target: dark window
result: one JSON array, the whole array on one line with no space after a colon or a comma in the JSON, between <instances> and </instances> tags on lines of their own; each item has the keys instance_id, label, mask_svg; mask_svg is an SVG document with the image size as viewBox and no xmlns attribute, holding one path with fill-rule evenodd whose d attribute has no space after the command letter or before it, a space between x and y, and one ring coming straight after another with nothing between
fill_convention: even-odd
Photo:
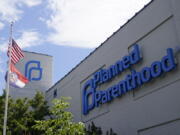
<instances>
[{"instance_id":1,"label":"dark window","mask_svg":"<svg viewBox=\"0 0 180 135\"><path fill-rule=\"evenodd\" d=\"M57 96L57 89L55 89L53 95L54 98L58 97Z\"/></svg>"}]
</instances>

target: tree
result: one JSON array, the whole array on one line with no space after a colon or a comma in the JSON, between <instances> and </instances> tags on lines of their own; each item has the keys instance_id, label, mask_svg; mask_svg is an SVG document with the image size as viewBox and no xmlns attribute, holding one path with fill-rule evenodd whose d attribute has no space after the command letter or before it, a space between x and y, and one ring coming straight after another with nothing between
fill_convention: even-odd
<instances>
[{"instance_id":1,"label":"tree","mask_svg":"<svg viewBox=\"0 0 180 135\"><path fill-rule=\"evenodd\" d=\"M88 125L88 129L85 129L86 133L86 135L102 135L102 131L100 127L95 126L94 122L91 122L91 125Z\"/></svg>"},{"instance_id":2,"label":"tree","mask_svg":"<svg viewBox=\"0 0 180 135\"><path fill-rule=\"evenodd\" d=\"M40 135L41 132L38 131L31 127L35 125L35 120L44 120L47 115L48 117L49 113L49 109L46 102L44 97L42 93L38 92L37 92L34 98L30 99L26 98L13 99L10 97L9 96L8 107L8 112L7 131L7 135ZM5 92L0 97L0 129L2 132L3 128L4 110ZM0 134L1 135L1 131Z\"/></svg>"},{"instance_id":3,"label":"tree","mask_svg":"<svg viewBox=\"0 0 180 135\"><path fill-rule=\"evenodd\" d=\"M33 128L33 126L37 123L34 121L39 120L44 120L46 116L47 117L50 116L49 106L47 105L47 101L46 101L44 96L42 92L37 92L33 99L31 99L29 100L30 108L29 113L31 117L30 118L27 124L29 129L30 134L33 135L38 135L36 134L40 135L41 133L41 132Z\"/></svg>"},{"instance_id":4,"label":"tree","mask_svg":"<svg viewBox=\"0 0 180 135\"><path fill-rule=\"evenodd\" d=\"M17 135L21 134L22 135L27 133L28 132L28 128L27 123L29 119L29 111L28 113L29 106L28 99L26 98L14 100L10 98L9 101L8 117L7 126L7 133L9 133L13 135Z\"/></svg>"},{"instance_id":5,"label":"tree","mask_svg":"<svg viewBox=\"0 0 180 135\"><path fill-rule=\"evenodd\" d=\"M85 135L84 130L84 124L80 122L78 123L76 123L72 121L73 117L72 113L67 111L65 111L69 108L70 104L66 101L70 98L68 98L63 97L59 99L56 99L53 101L53 105L50 111L51 111L53 117L46 120L44 120L36 121L36 126L35 124L34 128L44 132L44 135Z\"/></svg>"},{"instance_id":6,"label":"tree","mask_svg":"<svg viewBox=\"0 0 180 135\"><path fill-rule=\"evenodd\" d=\"M4 106L5 96L5 92L3 89L3 93L0 97L0 132L1 130L0 135L3 134L1 132L3 131L3 127L4 113Z\"/></svg>"},{"instance_id":7,"label":"tree","mask_svg":"<svg viewBox=\"0 0 180 135\"><path fill-rule=\"evenodd\" d=\"M103 133L101 129L101 127L97 127L94 123L95 122L91 122L91 124L89 124L87 129L85 129L85 131L86 135L102 135ZM113 130L111 127L110 130L106 131L106 135L117 135Z\"/></svg>"}]
</instances>

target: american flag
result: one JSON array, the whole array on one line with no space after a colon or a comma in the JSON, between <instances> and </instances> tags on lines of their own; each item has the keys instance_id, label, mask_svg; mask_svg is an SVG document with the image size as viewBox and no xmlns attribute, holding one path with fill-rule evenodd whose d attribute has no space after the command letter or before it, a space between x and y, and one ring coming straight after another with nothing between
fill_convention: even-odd
<instances>
[{"instance_id":1,"label":"american flag","mask_svg":"<svg viewBox=\"0 0 180 135\"><path fill-rule=\"evenodd\" d=\"M24 55L21 49L13 39L12 40L11 54L11 61L14 65L15 64L21 60L24 56ZM10 53L10 47L9 45L7 54L9 57Z\"/></svg>"}]
</instances>

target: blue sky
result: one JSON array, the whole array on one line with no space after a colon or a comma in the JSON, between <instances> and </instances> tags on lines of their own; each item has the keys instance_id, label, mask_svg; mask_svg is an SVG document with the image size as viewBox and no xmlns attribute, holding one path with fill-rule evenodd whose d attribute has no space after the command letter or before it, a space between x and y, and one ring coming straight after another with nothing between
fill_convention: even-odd
<instances>
[{"instance_id":1,"label":"blue sky","mask_svg":"<svg viewBox=\"0 0 180 135\"><path fill-rule=\"evenodd\" d=\"M31 51L48 54L53 56L54 61L53 66L53 84L66 74L82 60L105 40L115 31L129 19L145 5L151 0L1 0L0 3L0 95L2 92L2 90L5 86L4 75L6 71L6 64L7 58L6 53L9 34L9 30L10 22L14 21L13 33L13 37L21 48L27 51Z\"/></svg>"}]
</instances>

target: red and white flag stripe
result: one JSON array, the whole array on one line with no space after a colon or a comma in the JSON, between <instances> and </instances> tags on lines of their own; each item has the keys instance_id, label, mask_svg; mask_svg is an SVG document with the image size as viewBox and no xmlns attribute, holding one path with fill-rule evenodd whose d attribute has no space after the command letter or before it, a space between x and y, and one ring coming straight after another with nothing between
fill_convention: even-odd
<instances>
[{"instance_id":1,"label":"red and white flag stripe","mask_svg":"<svg viewBox=\"0 0 180 135\"><path fill-rule=\"evenodd\" d=\"M25 85L30 81L21 73L20 72L18 69L17 70L14 64L12 64L10 65L9 78L9 84L14 87L18 88L22 88L26 86ZM7 71L5 78L6 82L7 80L7 73L8 73Z\"/></svg>"},{"instance_id":2,"label":"red and white flag stripe","mask_svg":"<svg viewBox=\"0 0 180 135\"><path fill-rule=\"evenodd\" d=\"M12 40L11 54L11 61L14 65L15 64L21 60L24 56L24 55L21 49L13 39ZM7 53L9 57L10 54L10 45L8 48L8 52Z\"/></svg>"}]
</instances>

